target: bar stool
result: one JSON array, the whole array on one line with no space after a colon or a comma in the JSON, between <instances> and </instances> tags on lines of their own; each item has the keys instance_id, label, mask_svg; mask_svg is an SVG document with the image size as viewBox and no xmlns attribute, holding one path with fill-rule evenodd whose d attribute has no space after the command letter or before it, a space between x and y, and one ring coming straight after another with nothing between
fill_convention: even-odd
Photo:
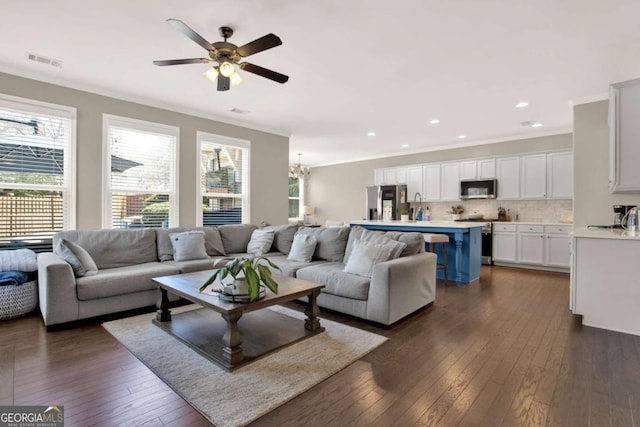
<instances>
[{"instance_id":1,"label":"bar stool","mask_svg":"<svg viewBox=\"0 0 640 427\"><path fill-rule=\"evenodd\" d=\"M424 238L425 243L429 243L429 252L435 253L435 244L441 244L442 253L442 257L443 263L437 263L436 269L440 268L444 270L445 281L449 282L448 281L447 251L447 245L449 241L449 236L442 234L422 233Z\"/></svg>"}]
</instances>

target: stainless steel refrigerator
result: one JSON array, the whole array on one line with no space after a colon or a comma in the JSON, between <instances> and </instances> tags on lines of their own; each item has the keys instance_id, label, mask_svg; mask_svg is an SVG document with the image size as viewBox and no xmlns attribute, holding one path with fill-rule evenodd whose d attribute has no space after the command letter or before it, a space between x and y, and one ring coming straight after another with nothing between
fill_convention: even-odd
<instances>
[{"instance_id":1,"label":"stainless steel refrigerator","mask_svg":"<svg viewBox=\"0 0 640 427\"><path fill-rule=\"evenodd\" d=\"M381 220L386 221L395 220L399 220L402 210L409 210L409 204L407 198L407 185L384 185L382 186L374 186L366 187L366 206L365 217L369 220Z\"/></svg>"}]
</instances>

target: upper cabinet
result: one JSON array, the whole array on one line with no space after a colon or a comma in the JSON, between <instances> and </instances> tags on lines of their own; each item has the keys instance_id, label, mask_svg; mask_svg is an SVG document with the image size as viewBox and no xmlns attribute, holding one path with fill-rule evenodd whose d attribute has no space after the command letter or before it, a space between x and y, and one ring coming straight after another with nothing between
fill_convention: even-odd
<instances>
[{"instance_id":1,"label":"upper cabinet","mask_svg":"<svg viewBox=\"0 0 640 427\"><path fill-rule=\"evenodd\" d=\"M517 157L496 158L498 189L498 199L520 199L520 158Z\"/></svg>"},{"instance_id":2,"label":"upper cabinet","mask_svg":"<svg viewBox=\"0 0 640 427\"><path fill-rule=\"evenodd\" d=\"M521 198L528 199L542 199L547 197L547 189L546 154L542 154L526 155L521 157L521 181L522 185L521 192Z\"/></svg>"},{"instance_id":3,"label":"upper cabinet","mask_svg":"<svg viewBox=\"0 0 640 427\"><path fill-rule=\"evenodd\" d=\"M395 168L396 172L395 181L396 184L407 184L407 167L397 167L398 168Z\"/></svg>"},{"instance_id":4,"label":"upper cabinet","mask_svg":"<svg viewBox=\"0 0 640 427\"><path fill-rule=\"evenodd\" d=\"M391 167L389 168L380 168L374 170L374 185L392 185L407 184L407 167Z\"/></svg>"},{"instance_id":5,"label":"upper cabinet","mask_svg":"<svg viewBox=\"0 0 640 427\"><path fill-rule=\"evenodd\" d=\"M423 199L425 197L423 189L423 166L411 166L407 168L406 176L407 178L407 193L410 200L414 200L416 193L420 193L420 195Z\"/></svg>"},{"instance_id":6,"label":"upper cabinet","mask_svg":"<svg viewBox=\"0 0 640 427\"><path fill-rule=\"evenodd\" d=\"M429 202L441 200L441 164L431 164L423 166L423 186L424 194L422 194L424 200Z\"/></svg>"},{"instance_id":7,"label":"upper cabinet","mask_svg":"<svg viewBox=\"0 0 640 427\"><path fill-rule=\"evenodd\" d=\"M452 162L450 163L445 163L441 164L442 188L441 201L454 201L460 199L460 162Z\"/></svg>"},{"instance_id":8,"label":"upper cabinet","mask_svg":"<svg viewBox=\"0 0 640 427\"><path fill-rule=\"evenodd\" d=\"M383 185L384 177L384 170L382 169L375 169L374 172L374 185L379 186L379 185Z\"/></svg>"},{"instance_id":9,"label":"upper cabinet","mask_svg":"<svg viewBox=\"0 0 640 427\"><path fill-rule=\"evenodd\" d=\"M640 79L612 85L610 90L609 111L610 146L610 171L609 185L610 191L616 193L621 192L640 193L640 176L637 172L637 166L640 160L640 122L638 118L640 114Z\"/></svg>"},{"instance_id":10,"label":"upper cabinet","mask_svg":"<svg viewBox=\"0 0 640 427\"><path fill-rule=\"evenodd\" d=\"M571 199L573 196L573 153L569 152L560 152L558 153L549 153L547 156L547 197L557 199Z\"/></svg>"},{"instance_id":11,"label":"upper cabinet","mask_svg":"<svg viewBox=\"0 0 640 427\"><path fill-rule=\"evenodd\" d=\"M496 174L495 159L471 160L460 162L460 180L485 179L491 179L496 178Z\"/></svg>"}]
</instances>

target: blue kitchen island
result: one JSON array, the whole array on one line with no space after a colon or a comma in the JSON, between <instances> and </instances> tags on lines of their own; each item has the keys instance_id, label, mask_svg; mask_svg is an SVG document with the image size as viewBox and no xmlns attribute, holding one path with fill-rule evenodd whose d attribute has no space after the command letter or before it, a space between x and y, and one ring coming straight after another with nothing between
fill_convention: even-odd
<instances>
[{"instance_id":1,"label":"blue kitchen island","mask_svg":"<svg viewBox=\"0 0 640 427\"><path fill-rule=\"evenodd\" d=\"M447 273L450 280L454 280L458 283L469 283L479 278L481 265L482 237L481 231L482 227L481 223L471 222L443 221L415 221L411 222L391 221L372 221L363 220L350 222L350 227L357 225L370 230L393 231L445 234L450 237L447 247L448 269ZM441 269L437 271L437 278L444 279L444 273ZM442 263L442 255L438 247L438 262Z\"/></svg>"}]
</instances>

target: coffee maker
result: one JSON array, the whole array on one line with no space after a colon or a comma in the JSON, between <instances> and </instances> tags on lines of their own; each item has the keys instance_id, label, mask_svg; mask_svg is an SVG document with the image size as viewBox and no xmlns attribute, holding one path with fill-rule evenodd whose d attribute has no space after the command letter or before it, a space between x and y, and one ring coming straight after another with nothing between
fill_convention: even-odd
<instances>
[{"instance_id":1,"label":"coffee maker","mask_svg":"<svg viewBox=\"0 0 640 427\"><path fill-rule=\"evenodd\" d=\"M614 217L613 228L623 228L623 219L628 212L632 209L636 207L635 205L613 205Z\"/></svg>"}]
</instances>

